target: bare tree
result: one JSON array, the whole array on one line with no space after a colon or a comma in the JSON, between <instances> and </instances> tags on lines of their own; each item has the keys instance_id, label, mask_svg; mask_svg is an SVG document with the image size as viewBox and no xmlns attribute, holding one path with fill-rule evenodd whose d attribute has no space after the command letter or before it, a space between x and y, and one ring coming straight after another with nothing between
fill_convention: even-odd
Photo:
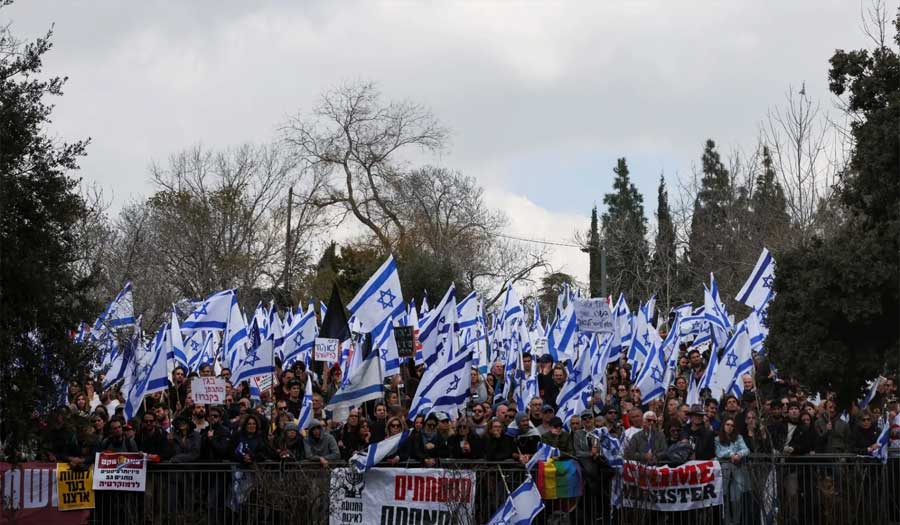
<instances>
[{"instance_id":1,"label":"bare tree","mask_svg":"<svg viewBox=\"0 0 900 525\"><path fill-rule=\"evenodd\" d=\"M404 242L407 230L397 211L397 187L402 176L401 156L412 150L436 151L443 147L447 138L447 131L424 106L407 101L383 102L375 83L350 83L325 93L309 117L294 117L283 129L285 141L293 146L298 159L308 168L328 176L325 195L316 202L322 207L339 207L369 229L386 251Z\"/></svg>"},{"instance_id":2,"label":"bare tree","mask_svg":"<svg viewBox=\"0 0 900 525\"><path fill-rule=\"evenodd\" d=\"M798 90L789 86L784 106L771 108L761 126L762 143L767 146L771 152L775 167L786 196L789 215L798 232L798 242L807 242L816 231L820 209L833 198L839 175L846 165L846 135L831 121L819 102L814 101L807 93L805 85Z\"/></svg>"},{"instance_id":3,"label":"bare tree","mask_svg":"<svg viewBox=\"0 0 900 525\"><path fill-rule=\"evenodd\" d=\"M230 288L271 288L281 284L285 261L291 259L305 264L311 254L314 240L330 218L328 214L319 213L313 202L321 188L322 179L313 172L299 170L295 159L276 145L244 146L217 152L210 151L198 146L173 155L166 166L155 164L151 167L151 178L157 191L148 199L126 206L115 221L115 254L109 260L106 277L117 286L127 279L134 280L138 311L147 311L152 321L172 303L184 298L200 298L218 290ZM296 191L291 223L292 241L288 246L284 241L287 216L286 201L288 184Z\"/></svg>"}]
</instances>

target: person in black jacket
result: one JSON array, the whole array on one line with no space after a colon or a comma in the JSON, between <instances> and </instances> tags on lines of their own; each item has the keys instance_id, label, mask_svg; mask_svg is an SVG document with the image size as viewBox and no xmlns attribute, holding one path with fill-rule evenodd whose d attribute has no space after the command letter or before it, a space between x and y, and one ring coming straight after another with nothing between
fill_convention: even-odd
<instances>
[{"instance_id":1,"label":"person in black jacket","mask_svg":"<svg viewBox=\"0 0 900 525\"><path fill-rule=\"evenodd\" d=\"M233 460L246 465L267 460L272 459L273 455L265 435L265 427L260 423L260 419L256 413L250 413L245 416L240 426L240 430L233 435L229 447Z\"/></svg>"},{"instance_id":2,"label":"person in black jacket","mask_svg":"<svg viewBox=\"0 0 900 525\"><path fill-rule=\"evenodd\" d=\"M859 416L851 432L851 451L858 455L868 455L878 447L876 443L879 433L872 415L868 410L864 410Z\"/></svg>"},{"instance_id":3,"label":"person in black jacket","mask_svg":"<svg viewBox=\"0 0 900 525\"><path fill-rule=\"evenodd\" d=\"M275 446L276 452L281 459L291 459L297 461L303 460L305 456L304 451L304 443L299 433L298 424L291 422L285 426L284 431L275 442Z\"/></svg>"},{"instance_id":4,"label":"person in black jacket","mask_svg":"<svg viewBox=\"0 0 900 525\"><path fill-rule=\"evenodd\" d=\"M142 423L139 431L135 437L135 441L139 450L145 453L163 456L167 454L168 450L167 436L158 426L155 415L150 411L142 415Z\"/></svg>"},{"instance_id":5,"label":"person in black jacket","mask_svg":"<svg viewBox=\"0 0 900 525\"><path fill-rule=\"evenodd\" d=\"M685 426L682 433L682 437L691 440L694 446L694 459L699 460L711 460L715 458L715 435L712 430L708 428L704 420L705 413L701 405L697 404L691 406L688 414L690 418L690 423Z\"/></svg>"},{"instance_id":6,"label":"person in black jacket","mask_svg":"<svg viewBox=\"0 0 900 525\"><path fill-rule=\"evenodd\" d=\"M503 424L495 419L489 423L488 430L485 442L485 459L488 461L508 461L513 459L513 454L517 452L513 438L505 434Z\"/></svg>"},{"instance_id":7,"label":"person in black jacket","mask_svg":"<svg viewBox=\"0 0 900 525\"><path fill-rule=\"evenodd\" d=\"M456 433L450 437L449 443L453 458L457 459L470 460L479 459L483 457L483 442L481 438L473 432L471 423L467 418L463 417L457 421L456 428Z\"/></svg>"},{"instance_id":8,"label":"person in black jacket","mask_svg":"<svg viewBox=\"0 0 900 525\"><path fill-rule=\"evenodd\" d=\"M419 434L414 446L414 452L415 458L430 467L435 465L438 459L451 457L451 453L448 440L450 436L449 419L446 414L437 414L433 413L428 415L425 421L425 425Z\"/></svg>"},{"instance_id":9,"label":"person in black jacket","mask_svg":"<svg viewBox=\"0 0 900 525\"><path fill-rule=\"evenodd\" d=\"M69 462L75 466L84 462L79 445L76 433L67 419L69 410L65 407L59 407L52 413L49 424L49 428L43 436L44 440L43 446L45 455L49 461L58 462Z\"/></svg>"}]
</instances>

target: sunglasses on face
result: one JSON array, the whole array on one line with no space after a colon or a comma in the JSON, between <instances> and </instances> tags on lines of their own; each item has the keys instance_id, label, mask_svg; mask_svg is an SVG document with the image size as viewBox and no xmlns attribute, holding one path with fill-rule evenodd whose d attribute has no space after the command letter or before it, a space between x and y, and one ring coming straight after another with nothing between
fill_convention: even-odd
<instances>
[{"instance_id":1,"label":"sunglasses on face","mask_svg":"<svg viewBox=\"0 0 900 525\"><path fill-rule=\"evenodd\" d=\"M388 426L391 428L401 428L401 425L398 423L393 423Z\"/></svg>"},{"instance_id":2,"label":"sunglasses on face","mask_svg":"<svg viewBox=\"0 0 900 525\"><path fill-rule=\"evenodd\" d=\"M277 407L278 409L278 410L282 411L286 411L287 409L287 407L285 406L281 406Z\"/></svg>"}]
</instances>

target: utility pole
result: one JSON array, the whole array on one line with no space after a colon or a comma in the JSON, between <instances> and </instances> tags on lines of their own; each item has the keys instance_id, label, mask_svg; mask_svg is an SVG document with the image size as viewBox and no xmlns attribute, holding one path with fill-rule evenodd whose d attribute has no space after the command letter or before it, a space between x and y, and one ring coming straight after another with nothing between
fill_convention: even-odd
<instances>
[{"instance_id":1,"label":"utility pole","mask_svg":"<svg viewBox=\"0 0 900 525\"><path fill-rule=\"evenodd\" d=\"M292 209L293 189L291 185L288 192L287 211L286 233L285 248L284 275L284 287L288 296L290 296L291 290L291 219Z\"/></svg>"}]
</instances>

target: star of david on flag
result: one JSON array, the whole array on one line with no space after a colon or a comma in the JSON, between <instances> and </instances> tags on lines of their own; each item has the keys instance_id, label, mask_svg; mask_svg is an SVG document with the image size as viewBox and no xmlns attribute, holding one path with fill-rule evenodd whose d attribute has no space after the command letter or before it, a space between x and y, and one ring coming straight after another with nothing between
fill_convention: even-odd
<instances>
[{"instance_id":1,"label":"star of david on flag","mask_svg":"<svg viewBox=\"0 0 900 525\"><path fill-rule=\"evenodd\" d=\"M393 256L389 256L381 266L369 279L347 306L349 311L359 322L361 332L366 333L373 332L386 319L390 317L400 318L405 312L405 307L396 263Z\"/></svg>"}]
</instances>

